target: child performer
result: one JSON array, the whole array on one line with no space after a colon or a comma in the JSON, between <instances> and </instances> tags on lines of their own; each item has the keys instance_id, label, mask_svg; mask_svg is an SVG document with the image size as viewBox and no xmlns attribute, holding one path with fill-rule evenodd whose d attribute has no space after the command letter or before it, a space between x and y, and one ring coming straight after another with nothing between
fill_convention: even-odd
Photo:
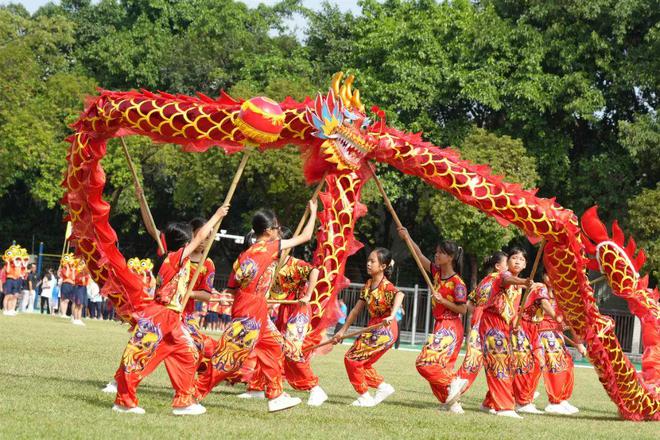
<instances>
[{"instance_id":1,"label":"child performer","mask_svg":"<svg viewBox=\"0 0 660 440\"><path fill-rule=\"evenodd\" d=\"M481 280L477 287L468 297L467 307L471 314L470 332L468 337L467 350L461 366L457 372L458 377L466 379L467 383L462 392L464 395L471 386L476 378L483 364L482 342L479 336L479 327L484 307L490 295L493 282L496 277L507 269L507 255L503 252L497 250L489 259L487 265L488 275Z\"/></svg>"},{"instance_id":2,"label":"child performer","mask_svg":"<svg viewBox=\"0 0 660 440\"><path fill-rule=\"evenodd\" d=\"M572 394L574 386L574 366L572 358L566 346L563 333L563 318L555 300L553 291L550 287L548 275L544 273L544 281L548 287L549 300L551 311L547 311L545 316L539 325L539 334L544 360L544 367L543 372L545 388L548 396L549 403L544 410L548 413L570 415L578 413L579 409L569 403L568 400ZM585 347L582 343L578 343L576 348L583 356L587 355Z\"/></svg>"},{"instance_id":3,"label":"child performer","mask_svg":"<svg viewBox=\"0 0 660 440\"><path fill-rule=\"evenodd\" d=\"M188 329L198 350L199 355L198 360L198 368L205 369L208 365L209 360L216 346L215 341L201 331L199 318L195 315L195 301L202 301L208 303L214 290L213 288L215 272L215 265L211 259L207 258L204 263L191 294L185 309L182 314L184 323L188 326ZM190 277L192 277L200 261L208 241L213 239L208 230L207 235L190 255L190 262L191 266ZM193 230L193 234L198 234L205 223L205 220L201 218L195 218L189 222Z\"/></svg>"},{"instance_id":4,"label":"child performer","mask_svg":"<svg viewBox=\"0 0 660 440\"><path fill-rule=\"evenodd\" d=\"M194 401L194 376L198 361L198 352L192 341L188 328L182 321L183 303L189 282L191 268L190 255L207 239L214 225L227 214L228 207L223 205L193 238L190 225L178 223L168 225L164 235L168 249L176 249L169 252L158 273L158 285L154 301L145 302L138 317L136 325L122 357L121 367L115 375L118 390L113 411L144 414L144 410L138 407L136 392L139 383L164 361L175 392L172 406L174 415L198 415L206 412L205 408Z\"/></svg>"},{"instance_id":5,"label":"child performer","mask_svg":"<svg viewBox=\"0 0 660 440\"><path fill-rule=\"evenodd\" d=\"M536 407L533 402L536 389L540 380L543 363L543 355L539 337L539 324L544 316L544 312L555 314L549 301L548 290L545 284L535 283L529 292L522 309L519 327L513 329L511 336L512 350L513 386L516 403L516 410L521 413L542 414Z\"/></svg>"},{"instance_id":6,"label":"child performer","mask_svg":"<svg viewBox=\"0 0 660 440\"><path fill-rule=\"evenodd\" d=\"M533 283L531 279L522 279L517 276L526 266L526 254L521 248L513 248L508 255L508 270L499 275L494 281L490 296L484 308L480 326L480 336L483 344L484 362L488 391L482 407L492 413L502 416L517 418L523 418L514 411L515 404L511 366L511 354L510 341L511 327L515 319L521 292L521 286L531 287Z\"/></svg>"},{"instance_id":7,"label":"child performer","mask_svg":"<svg viewBox=\"0 0 660 440\"><path fill-rule=\"evenodd\" d=\"M3 287L4 294L3 305L3 315L8 316L16 316L16 310L17 296L20 292L23 284L23 277L24 277L22 261L21 247L17 245L11 245L4 253L2 258L6 264L4 269L6 280Z\"/></svg>"},{"instance_id":8,"label":"child performer","mask_svg":"<svg viewBox=\"0 0 660 440\"><path fill-rule=\"evenodd\" d=\"M291 397L282 391L282 369L283 353L276 334L277 330L269 322L266 297L281 251L309 241L313 234L317 208L317 200L309 201L310 217L301 235L282 241L279 235L279 223L274 213L269 210L258 211L253 217L252 224L256 242L240 255L235 263L227 288L235 291L234 301L232 307L232 320L227 330L223 334L211 360L212 366L197 378L197 395L200 399L204 397L221 381L226 379L239 370L252 351L256 350L257 366L266 377L265 394L269 400L268 409L272 412L289 408L302 403L300 399Z\"/></svg>"},{"instance_id":9,"label":"child performer","mask_svg":"<svg viewBox=\"0 0 660 440\"><path fill-rule=\"evenodd\" d=\"M467 290L463 281L457 273L457 266L462 254L462 249L451 241L443 241L437 245L433 264L428 258L424 256L420 249L410 238L406 229L402 227L399 231L402 238L410 241L425 270L431 273L434 284L434 289L432 301L433 313L435 320L434 329L416 361L417 370L429 383L433 393L441 404L441 409L445 409L457 414L463 414L464 412L458 400L468 381L453 373L453 367L459 354L463 339L463 326L460 315L467 313Z\"/></svg>"},{"instance_id":10,"label":"child performer","mask_svg":"<svg viewBox=\"0 0 660 440\"><path fill-rule=\"evenodd\" d=\"M320 379L311 371L310 356L303 353L303 341L310 330L311 310L309 303L318 278L319 270L307 262L289 255L282 265L270 293L271 299L284 300L299 300L298 304L281 304L274 324L283 337L284 365L284 376L293 389L310 392L307 403L310 406L320 406L326 401L328 397L324 390L318 385ZM250 381L247 393L238 397L263 398L262 387L253 385L263 383L257 377ZM281 231L281 239L288 239L292 236L290 229L286 228Z\"/></svg>"},{"instance_id":11,"label":"child performer","mask_svg":"<svg viewBox=\"0 0 660 440\"><path fill-rule=\"evenodd\" d=\"M73 300L75 288L77 261L73 254L74 253L67 253L62 256L58 272L59 282L61 286L59 307L60 317L66 318L67 309L70 302Z\"/></svg>"},{"instance_id":12,"label":"child performer","mask_svg":"<svg viewBox=\"0 0 660 440\"><path fill-rule=\"evenodd\" d=\"M377 248L370 253L367 262L367 272L370 278L365 285L358 301L351 311L342 327L333 337L334 343L339 343L346 331L359 315L366 305L369 315L368 327L384 322L382 327L362 333L355 341L352 346L345 354L344 361L349 379L359 396L352 404L353 406L370 407L377 405L396 391L391 385L384 382L383 377L377 373L373 365L378 360L394 345L398 331L397 322L395 318L397 309L401 306L404 296L388 279L391 274L393 263L391 252L384 248ZM369 392L369 387L377 389L373 398Z\"/></svg>"},{"instance_id":13,"label":"child performer","mask_svg":"<svg viewBox=\"0 0 660 440\"><path fill-rule=\"evenodd\" d=\"M75 269L74 288L71 298L72 304L72 324L82 326L86 326L82 320L82 312L87 300L87 285L91 278L84 259L80 258L76 258L77 266Z\"/></svg>"}]
</instances>

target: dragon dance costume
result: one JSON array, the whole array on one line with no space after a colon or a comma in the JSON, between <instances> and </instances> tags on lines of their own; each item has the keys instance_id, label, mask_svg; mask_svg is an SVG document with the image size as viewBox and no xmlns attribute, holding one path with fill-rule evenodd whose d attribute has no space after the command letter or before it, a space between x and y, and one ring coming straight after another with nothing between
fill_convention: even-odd
<instances>
[{"instance_id":1,"label":"dragon dance costume","mask_svg":"<svg viewBox=\"0 0 660 440\"><path fill-rule=\"evenodd\" d=\"M539 323L539 332L540 344L544 361L543 375L545 388L550 404L559 404L563 401L568 400L572 394L574 386L574 365L572 357L568 351L563 334L563 326L547 314ZM557 316L561 315L554 298L548 298Z\"/></svg>"},{"instance_id":2,"label":"dragon dance costume","mask_svg":"<svg viewBox=\"0 0 660 440\"><path fill-rule=\"evenodd\" d=\"M187 327L182 321L183 301L189 280L191 269L189 258L182 259L184 247L174 252L168 254L158 273L158 285L154 301L147 301L142 304L137 314L136 324L122 356L122 363L115 376L118 392L114 404L129 408L136 407L138 403L136 392L139 383L147 376L163 361L175 392L172 407L183 408L194 404L194 376L199 358L199 354Z\"/></svg>"},{"instance_id":3,"label":"dragon dance costume","mask_svg":"<svg viewBox=\"0 0 660 440\"><path fill-rule=\"evenodd\" d=\"M457 376L468 381L463 390L464 395L474 382L483 364L483 359L482 342L479 333L479 328L484 307L491 293L493 281L499 274L499 272L493 272L483 278L475 290L472 291L468 297L469 302L475 306L472 313L468 338L467 350L461 366L457 372Z\"/></svg>"},{"instance_id":4,"label":"dragon dance costume","mask_svg":"<svg viewBox=\"0 0 660 440\"><path fill-rule=\"evenodd\" d=\"M303 350L303 344L307 335L311 329L311 312L309 304L281 304L274 325L282 336L284 359L284 377L293 389L307 392L319 384L319 378L312 372L310 354L304 355ZM271 298L279 300L297 300L304 297L307 287L308 279L313 268L311 264L294 257L288 257L278 273L277 278L271 291ZM265 378L257 366L248 385L248 390L252 391L263 390L265 386Z\"/></svg>"},{"instance_id":5,"label":"dragon dance costume","mask_svg":"<svg viewBox=\"0 0 660 440\"><path fill-rule=\"evenodd\" d=\"M512 285L506 288L502 284L505 277L511 276L511 272L507 271L494 278L491 294L484 308L480 326L480 336L483 344L484 362L488 391L482 406L499 411L514 410L515 402L513 391L513 384L510 335L512 324L516 317L516 313L522 290L519 286Z\"/></svg>"},{"instance_id":6,"label":"dragon dance costume","mask_svg":"<svg viewBox=\"0 0 660 440\"><path fill-rule=\"evenodd\" d=\"M392 319L389 324L370 331L363 332L355 341L349 350L345 353L344 362L349 380L358 394L362 395L367 392L369 388L378 388L383 382L383 377L378 374L373 366L395 343L398 333L398 327L396 319ZM373 287L371 279L367 281L360 295L360 300L365 301L369 315L368 326L376 325L392 314L392 310L398 290L384 275L378 286Z\"/></svg>"},{"instance_id":7,"label":"dragon dance costume","mask_svg":"<svg viewBox=\"0 0 660 440\"><path fill-rule=\"evenodd\" d=\"M237 372L251 353L256 350L256 363L265 378L265 394L268 399L274 399L282 394L282 367L283 353L279 334L269 318L266 297L280 252L281 240L258 241L240 255L235 263L229 279L228 289L236 289L232 311L232 320L220 339L211 359L211 367L198 375L197 386L197 398L202 399L220 382L229 378Z\"/></svg>"},{"instance_id":8,"label":"dragon dance costume","mask_svg":"<svg viewBox=\"0 0 660 440\"><path fill-rule=\"evenodd\" d=\"M534 393L539 383L544 362L541 341L539 335L539 324L544 318L543 301L549 301L548 289L544 284L532 288L527 297L521 313L520 327L513 330L511 335L512 351L513 387L516 404L522 406L532 403L534 399Z\"/></svg>"},{"instance_id":9,"label":"dragon dance costume","mask_svg":"<svg viewBox=\"0 0 660 440\"><path fill-rule=\"evenodd\" d=\"M211 338L201 331L199 319L194 315L195 309L195 301L191 299L187 303L182 315L183 321L187 327L197 349L198 353L198 369L203 370L207 368L211 357L216 346L216 342ZM215 274L215 265L211 259L207 257L193 288L193 291L203 291L211 294L213 291L213 286ZM191 278L196 270L198 263L191 262L190 276Z\"/></svg>"},{"instance_id":10,"label":"dragon dance costume","mask_svg":"<svg viewBox=\"0 0 660 440\"><path fill-rule=\"evenodd\" d=\"M459 314L448 309L432 297L433 316L435 320L433 331L416 360L416 366L419 373L429 382L432 392L441 403L446 403L448 395L448 388L455 376L453 368L460 351L464 333L462 321ZM467 303L467 289L459 275L455 274L446 279L442 279L440 268L431 263L431 273L434 284L434 290L445 299L459 305Z\"/></svg>"}]
</instances>

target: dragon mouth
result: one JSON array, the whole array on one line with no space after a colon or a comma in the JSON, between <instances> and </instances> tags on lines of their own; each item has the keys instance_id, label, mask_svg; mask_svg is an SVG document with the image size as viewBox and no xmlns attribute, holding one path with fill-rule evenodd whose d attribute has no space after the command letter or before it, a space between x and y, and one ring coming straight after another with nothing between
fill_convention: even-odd
<instances>
[{"instance_id":1,"label":"dragon mouth","mask_svg":"<svg viewBox=\"0 0 660 440\"><path fill-rule=\"evenodd\" d=\"M361 162L374 147L369 142L350 130L340 126L337 129L324 144L324 151L331 156L327 159L337 164L339 169L350 169L356 172L361 166Z\"/></svg>"}]
</instances>

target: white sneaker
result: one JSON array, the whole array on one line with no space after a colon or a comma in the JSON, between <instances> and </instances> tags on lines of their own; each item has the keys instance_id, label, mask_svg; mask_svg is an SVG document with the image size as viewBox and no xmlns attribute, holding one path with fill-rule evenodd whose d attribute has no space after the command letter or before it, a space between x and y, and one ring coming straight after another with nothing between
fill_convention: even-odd
<instances>
[{"instance_id":1,"label":"white sneaker","mask_svg":"<svg viewBox=\"0 0 660 440\"><path fill-rule=\"evenodd\" d=\"M534 401L540 396L540 392L536 391L535 391L533 395L533 401Z\"/></svg>"},{"instance_id":2,"label":"white sneaker","mask_svg":"<svg viewBox=\"0 0 660 440\"><path fill-rule=\"evenodd\" d=\"M352 404L352 406L361 407L372 407L376 405L377 404L374 399L369 393L368 391L358 397Z\"/></svg>"},{"instance_id":3,"label":"white sneaker","mask_svg":"<svg viewBox=\"0 0 660 440\"><path fill-rule=\"evenodd\" d=\"M106 384L105 388L102 389L102 392L110 394L116 394L117 392L117 384L115 380L112 380Z\"/></svg>"},{"instance_id":4,"label":"white sneaker","mask_svg":"<svg viewBox=\"0 0 660 440\"><path fill-rule=\"evenodd\" d=\"M268 400L268 408L269 412L274 412L284 410L298 405L302 402L300 398L290 396L286 393L282 393L281 395L276 398Z\"/></svg>"},{"instance_id":5,"label":"white sneaker","mask_svg":"<svg viewBox=\"0 0 660 440\"><path fill-rule=\"evenodd\" d=\"M545 412L548 413L552 414L569 415L571 414L565 407L560 404L548 404L545 408Z\"/></svg>"},{"instance_id":6,"label":"white sneaker","mask_svg":"<svg viewBox=\"0 0 660 440\"><path fill-rule=\"evenodd\" d=\"M317 385L310 390L309 399L308 397L307 405L317 407L322 405L328 398L327 394L325 392L321 387Z\"/></svg>"},{"instance_id":7,"label":"white sneaker","mask_svg":"<svg viewBox=\"0 0 660 440\"><path fill-rule=\"evenodd\" d=\"M461 414L461 415L465 413L460 402L454 402L450 407L449 405L448 411L455 414Z\"/></svg>"},{"instance_id":8,"label":"white sneaker","mask_svg":"<svg viewBox=\"0 0 660 440\"><path fill-rule=\"evenodd\" d=\"M81 320L72 320L72 324L80 326L85 326L85 323Z\"/></svg>"},{"instance_id":9,"label":"white sneaker","mask_svg":"<svg viewBox=\"0 0 660 440\"><path fill-rule=\"evenodd\" d=\"M206 413L206 408L200 404L196 403L186 407L180 408L174 408L172 412L173 414L178 416L189 415L200 415Z\"/></svg>"},{"instance_id":10,"label":"white sneaker","mask_svg":"<svg viewBox=\"0 0 660 440\"><path fill-rule=\"evenodd\" d=\"M497 412L497 416L508 417L518 419L523 419L523 417L521 416L513 410L502 410L504 411L499 411Z\"/></svg>"},{"instance_id":11,"label":"white sneaker","mask_svg":"<svg viewBox=\"0 0 660 440\"><path fill-rule=\"evenodd\" d=\"M380 403L395 392L394 387L389 384L382 382L378 387L376 391L373 399L376 405Z\"/></svg>"},{"instance_id":12,"label":"white sneaker","mask_svg":"<svg viewBox=\"0 0 660 440\"><path fill-rule=\"evenodd\" d=\"M456 377L450 383L446 402L444 403L450 406L454 403L459 399L464 388L468 385L468 380Z\"/></svg>"},{"instance_id":13,"label":"white sneaker","mask_svg":"<svg viewBox=\"0 0 660 440\"><path fill-rule=\"evenodd\" d=\"M521 413L534 414L543 414L543 412L537 409L534 403L530 403L522 406L517 406L516 411Z\"/></svg>"},{"instance_id":14,"label":"white sneaker","mask_svg":"<svg viewBox=\"0 0 660 440\"><path fill-rule=\"evenodd\" d=\"M568 412L570 415L575 414L579 412L579 409L576 407L570 404L567 400L562 400L559 405L563 406Z\"/></svg>"},{"instance_id":15,"label":"white sneaker","mask_svg":"<svg viewBox=\"0 0 660 440\"><path fill-rule=\"evenodd\" d=\"M138 414L140 415L145 414L145 410L139 407L125 407L120 405L114 404L112 408L113 411L120 413Z\"/></svg>"},{"instance_id":16,"label":"white sneaker","mask_svg":"<svg viewBox=\"0 0 660 440\"><path fill-rule=\"evenodd\" d=\"M238 395L237 397L243 399L265 399L265 391L249 390L244 393Z\"/></svg>"},{"instance_id":17,"label":"white sneaker","mask_svg":"<svg viewBox=\"0 0 660 440\"><path fill-rule=\"evenodd\" d=\"M479 409L480 409L480 411L493 415L496 415L497 413L498 412L494 409L486 406L482 404Z\"/></svg>"},{"instance_id":18,"label":"white sneaker","mask_svg":"<svg viewBox=\"0 0 660 440\"><path fill-rule=\"evenodd\" d=\"M8 310L4 310L3 313L4 316L16 316L16 313Z\"/></svg>"}]
</instances>

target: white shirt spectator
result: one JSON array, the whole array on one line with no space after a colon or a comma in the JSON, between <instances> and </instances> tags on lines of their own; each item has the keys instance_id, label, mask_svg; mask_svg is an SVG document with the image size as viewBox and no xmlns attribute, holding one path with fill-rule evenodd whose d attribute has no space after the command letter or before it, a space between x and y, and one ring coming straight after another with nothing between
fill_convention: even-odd
<instances>
[{"instance_id":1,"label":"white shirt spectator","mask_svg":"<svg viewBox=\"0 0 660 440\"><path fill-rule=\"evenodd\" d=\"M97 283L92 280L91 279L89 283L87 286L87 293L88 297L91 302L102 302L102 297L100 293L100 289Z\"/></svg>"}]
</instances>

